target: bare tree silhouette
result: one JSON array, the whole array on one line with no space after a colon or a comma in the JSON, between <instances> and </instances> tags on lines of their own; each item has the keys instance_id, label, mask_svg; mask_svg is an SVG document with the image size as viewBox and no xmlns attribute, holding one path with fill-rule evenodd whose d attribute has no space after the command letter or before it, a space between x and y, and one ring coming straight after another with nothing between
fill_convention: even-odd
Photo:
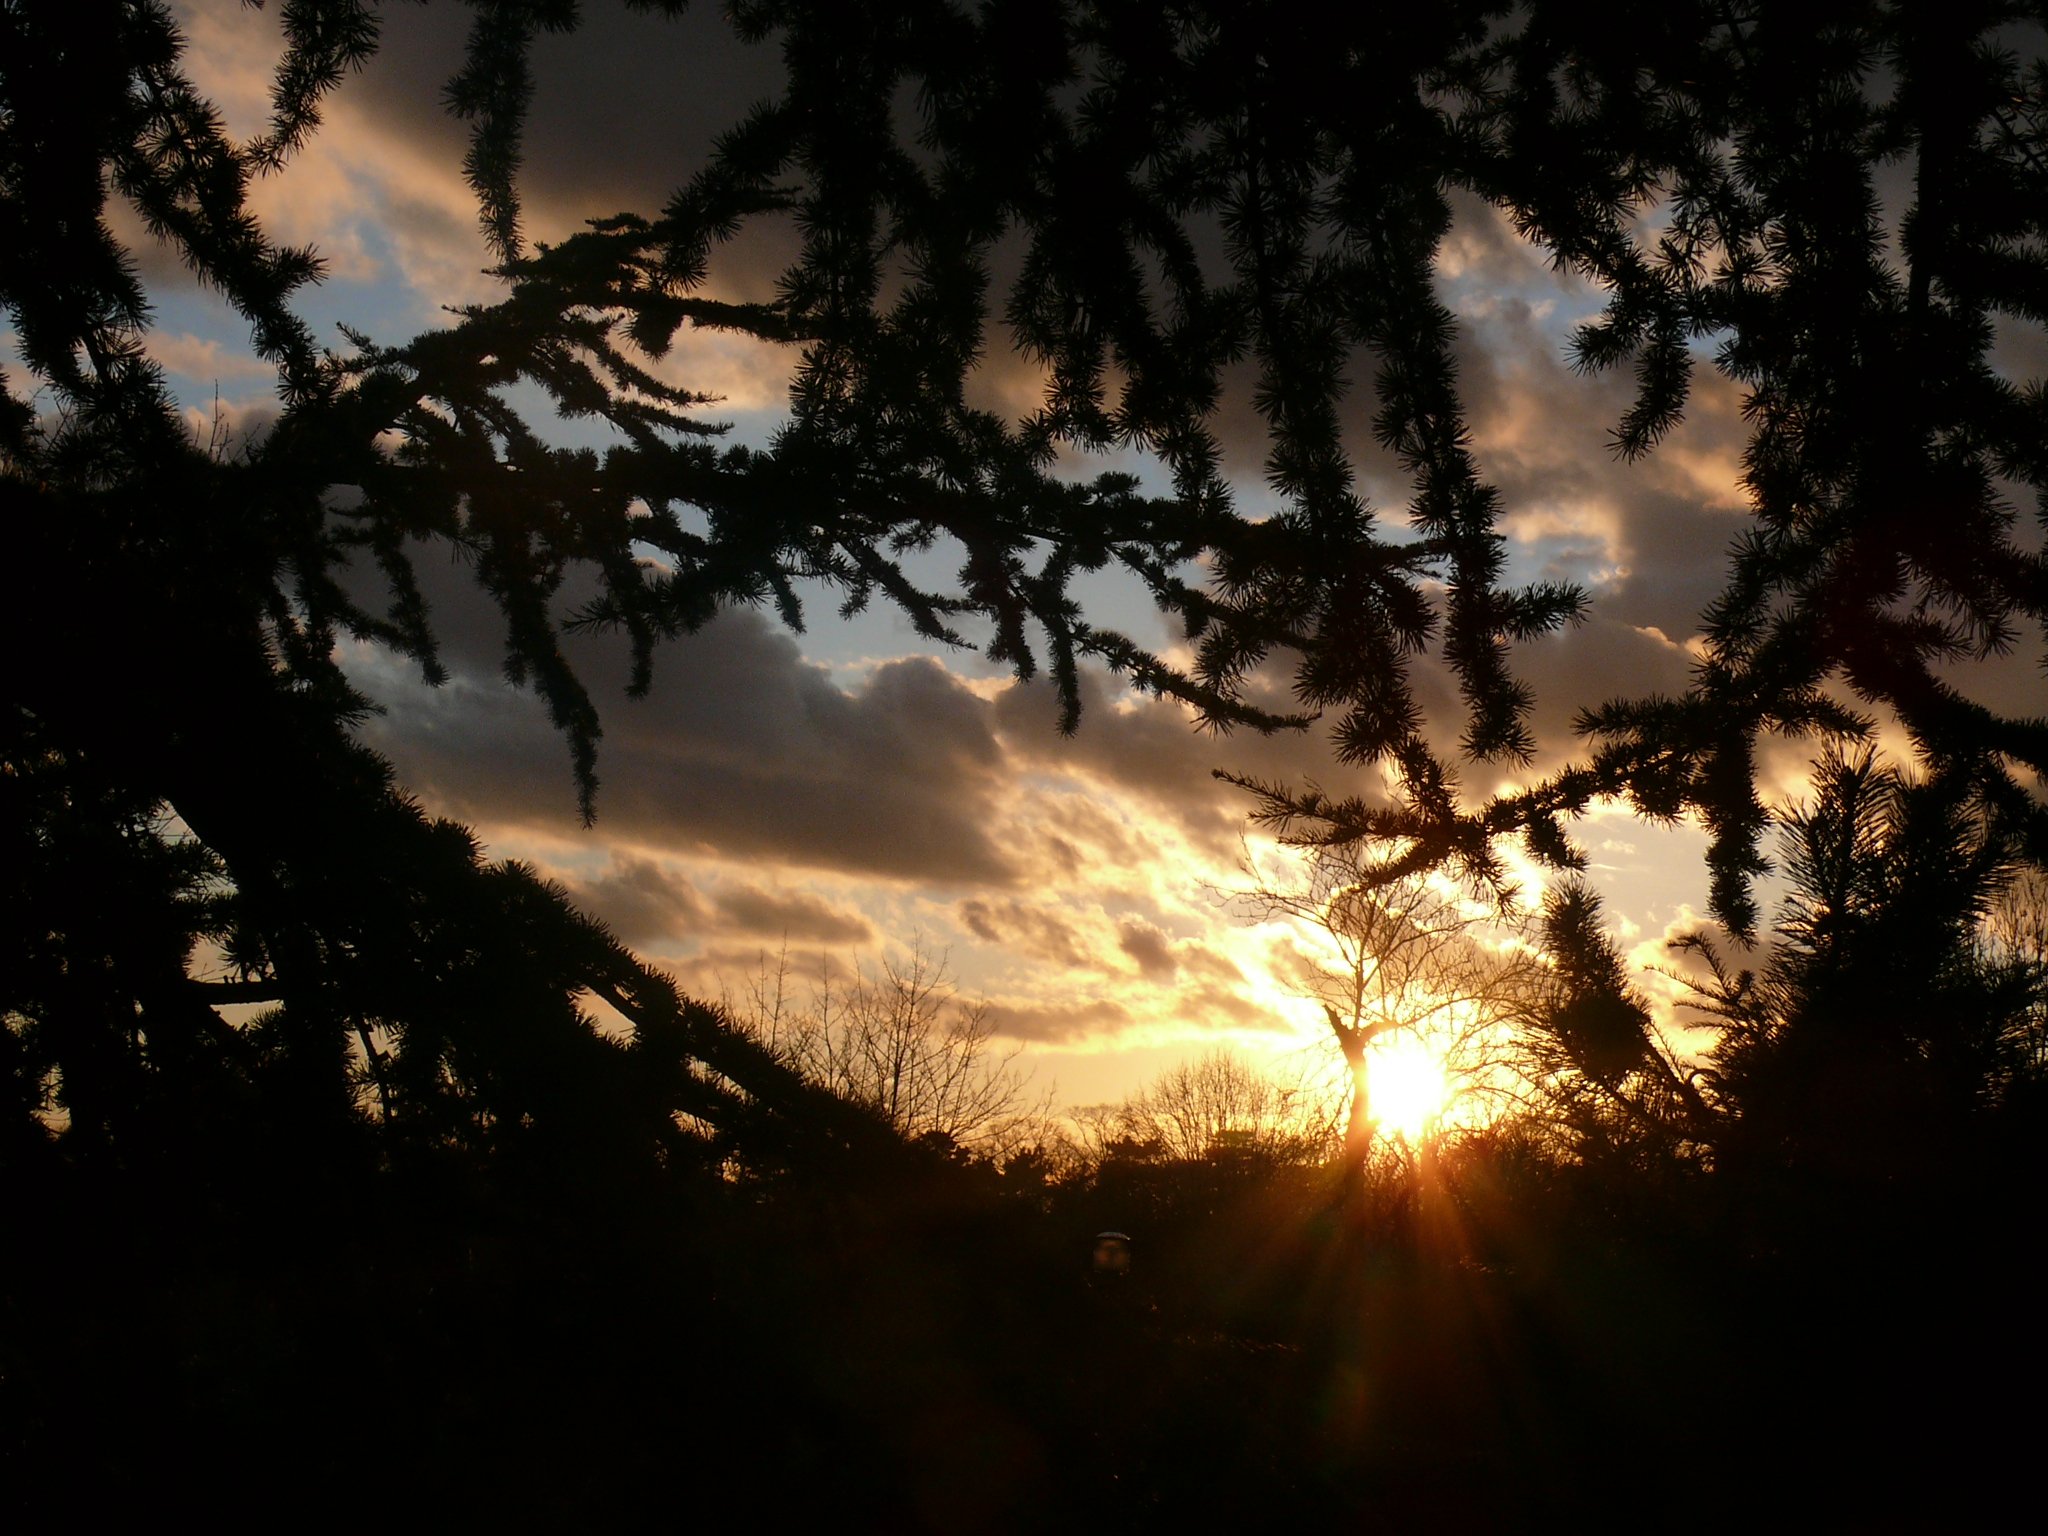
<instances>
[{"instance_id":1,"label":"bare tree silhouette","mask_svg":"<svg viewBox=\"0 0 2048 1536\"><path fill-rule=\"evenodd\" d=\"M1231 895L1232 906L1257 918L1289 917L1310 925L1330 946L1325 956L1301 955L1297 983L1321 1005L1351 1078L1343 1157L1351 1167L1361 1166L1372 1150L1375 1129L1370 1090L1372 1048L1405 1037L1441 1061L1452 1093L1500 1109L1514 1093L1511 1023L1524 1015L1539 974L1534 951L1512 927L1498 924L1498 910L1424 873L1385 876L1401 849L1360 841L1314 849L1293 881L1269 877Z\"/></svg>"},{"instance_id":2,"label":"bare tree silhouette","mask_svg":"<svg viewBox=\"0 0 2048 1536\"><path fill-rule=\"evenodd\" d=\"M811 1082L873 1112L906 1137L998 1157L1046 1137L1049 1096L1033 1097L1026 1074L1016 1068L1022 1047L998 1048L989 1006L960 998L944 957L934 957L917 937L902 960L885 953L871 970L856 959L840 980L831 956L821 955L802 1002L791 996L791 968L786 948L771 961L765 954L737 1014L742 1027Z\"/></svg>"}]
</instances>

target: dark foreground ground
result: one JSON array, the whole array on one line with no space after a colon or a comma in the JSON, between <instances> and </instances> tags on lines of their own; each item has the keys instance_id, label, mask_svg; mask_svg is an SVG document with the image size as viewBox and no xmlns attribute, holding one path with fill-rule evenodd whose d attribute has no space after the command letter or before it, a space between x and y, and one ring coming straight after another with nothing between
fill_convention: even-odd
<instances>
[{"instance_id":1,"label":"dark foreground ground","mask_svg":"<svg viewBox=\"0 0 2048 1536\"><path fill-rule=\"evenodd\" d=\"M1801 1515L1832 1527L1966 1523L2030 1478L2046 1413L2031 1224L2001 1191L1954 1203L1788 1200L1783 1211L1715 1209L1712 1195L1630 1212L1568 1183L1517 1181L1498 1169L1419 1169L1348 1192L1313 1171L1179 1166L1053 1188L940 1165L887 1188L689 1185L593 1197L422 1174L315 1190L244 1185L211 1204L114 1174L12 1188L5 1321L5 1499L15 1518L330 1525L426 1521L519 1528L802 1521L822 1530L1268 1529L1340 1519L1351 1530L1687 1527ZM1138 1262L1127 1280L1088 1276L1089 1235L1110 1224L1133 1232Z\"/></svg>"}]
</instances>

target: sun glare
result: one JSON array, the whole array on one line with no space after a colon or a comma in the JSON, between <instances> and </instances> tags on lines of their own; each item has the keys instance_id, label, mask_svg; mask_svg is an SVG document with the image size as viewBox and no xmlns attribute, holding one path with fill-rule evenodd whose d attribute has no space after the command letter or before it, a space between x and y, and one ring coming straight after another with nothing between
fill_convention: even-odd
<instances>
[{"instance_id":1,"label":"sun glare","mask_svg":"<svg viewBox=\"0 0 2048 1536\"><path fill-rule=\"evenodd\" d=\"M1419 1140L1445 1111L1450 1090L1441 1060L1422 1042L1406 1035L1376 1045L1367 1059L1367 1088L1373 1116L1383 1133Z\"/></svg>"}]
</instances>

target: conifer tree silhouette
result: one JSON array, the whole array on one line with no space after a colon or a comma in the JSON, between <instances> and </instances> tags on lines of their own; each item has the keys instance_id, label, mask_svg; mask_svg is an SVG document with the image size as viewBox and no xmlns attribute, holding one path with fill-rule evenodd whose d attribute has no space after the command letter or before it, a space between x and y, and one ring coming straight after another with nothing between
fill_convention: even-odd
<instances>
[{"instance_id":1,"label":"conifer tree silhouette","mask_svg":"<svg viewBox=\"0 0 2048 1536\"><path fill-rule=\"evenodd\" d=\"M511 294L413 342L324 359L288 303L317 258L270 244L245 209L249 183L285 164L317 125L320 99L377 46L375 10L355 0L289 6L271 129L238 147L179 72L176 29L148 5L102 36L42 6L12 12L14 95L56 107L12 116L8 288L29 365L83 415L77 448L121 418L161 431L138 290L99 215L102 172L246 314L288 402L249 511L292 574L286 642L308 671L336 627L384 638L436 666L405 538L434 534L466 545L508 620L508 669L540 690L566 736L587 812L594 792L598 714L560 649L549 604L571 566L595 567L603 589L574 622L628 631L644 689L654 643L733 602L771 601L800 623L797 578L822 578L854 609L882 595L940 639L971 614L994 623L990 653L1027 675L1048 661L1074 724L1083 659L1189 701L1214 725L1330 717L1344 762L1394 768L1394 802L1252 783L1266 817L1316 838L1410 837L1412 867L1450 860L1498 880L1493 838L1517 832L1544 858L1577 862L1561 820L1599 794L1625 794L1644 815L1699 814L1714 832L1715 911L1747 933L1764 811L1752 781L1761 733L1854 739L1878 709L1898 717L1927 766L1966 772L2040 858L2045 725L1973 704L1940 669L2010 647L2042 613L2043 555L2016 535L2009 488L2042 486L2042 397L1991 366L1995 319L2039 317L2045 63L2004 45L2027 7L1850 6L1813 27L1780 10L1682 6L1636 21L1588 4L1435 7L1425 22L1368 9L1334 23L1263 6L1196 6L1144 19L1119 7L751 4L733 12L744 37L780 40L790 81L655 218L623 214L549 248L521 235L517 178L532 36L576 24L573 7L482 7L447 104L473 128L466 168ZM1617 452L1640 457L1680 418L1699 347L1749 393L1751 533L1736 552L1694 684L1681 698L1617 701L1584 715L1589 758L1538 786L1473 804L1425 738L1408 666L1436 646L1464 690L1466 757L1516 761L1533 745L1508 649L1582 611L1567 587L1503 588L1499 504L1472 457L1432 264L1457 187L1500 205L1535 246L1608 290L1609 310L1576 341L1586 369L1634 365L1639 398L1615 429ZM692 396L644 367L689 325L729 327L801 346L791 422L768 454L716 448ZM1341 439L1357 348L1374 362L1373 429L1415 478L1408 538L1389 538L1360 496ZM752 217L794 212L804 243L771 304L724 305L700 293L715 246ZM1072 578L1109 565L1132 571L1187 628L1191 666L1150 654L1075 604ZM1210 425L1227 364L1255 366L1273 508L1234 507ZM965 380L996 323L1049 376L1041 410L1017 427L969 405ZM520 381L617 428L627 443L604 454L549 448L506 399ZM1056 449L1116 444L1156 453L1177 494L1150 498L1116 475L1077 485L1052 472ZM331 579L339 548L366 548L391 575L391 609L366 612ZM1873 175L1900 156L1917 171L1894 272ZM1291 652L1297 711L1278 717L1243 696L1251 669ZM957 584L925 586L901 558L944 537L965 552ZM1022 270L1005 295L991 291L990 256L1005 235L1023 240ZM330 530L318 494L339 483L365 494ZM901 140L893 102L915 87L921 145Z\"/></svg>"},{"instance_id":2,"label":"conifer tree silhouette","mask_svg":"<svg viewBox=\"0 0 2048 1536\"><path fill-rule=\"evenodd\" d=\"M1823 756L1812 802L1790 818L1782 833L1782 862L1791 884L1760 967L1736 969L1703 937L1687 941L1709 968L1695 1000L1723 1033L1709 1060L1711 1089L1738 1126L1738 1151L1758 1164L1819 1181L1932 1185L1987 1157L1992 1126L2023 1101L2029 1019L2042 997L2043 978L2026 957L1986 942L1986 919L2015 873L2015 853L1998 820L1959 777L1915 781L1867 751Z\"/></svg>"},{"instance_id":3,"label":"conifer tree silhouette","mask_svg":"<svg viewBox=\"0 0 2048 1536\"><path fill-rule=\"evenodd\" d=\"M1697 1071L1676 1054L1655 1029L1648 1002L1629 978L1628 964L1602 925L1600 899L1576 878L1550 891L1544 901L1538 926L1550 965L1548 985L1532 989L1524 1022L1532 1076L1549 1110L1563 1125L1573 1154L1595 1163L1638 1150L1662 1158L1693 1158L1720 1140L1724 1114L1700 1090Z\"/></svg>"},{"instance_id":4,"label":"conifer tree silhouette","mask_svg":"<svg viewBox=\"0 0 2048 1536\"><path fill-rule=\"evenodd\" d=\"M1191 704L1205 723L1270 729L1325 717L1345 766L1391 769L1392 799L1245 780L1265 821L1311 841L1401 846L1388 880L1440 863L1499 885L1504 835L1561 866L1582 863L1564 821L1601 794L1710 827L1716 914L1747 934L1766 818L1754 767L1764 733L1848 742L1895 718L1921 767L2018 859L2048 858L2048 723L1973 703L1950 677L2048 620L2048 561L2011 502L2048 489L2048 395L1993 365L1999 323L2040 320L2048 189L2048 72L2029 5L1666 6L1644 16L1584 2L1354 9L1338 19L1279 5L752 3L731 8L743 37L780 44L789 79L656 214L620 213L552 246L525 238L517 189L532 39L579 21L556 0L481 5L446 105L472 128L466 169L506 290L414 340L323 352L293 306L320 259L267 236L249 198L318 132L322 103L379 46L378 8L361 0L292 0L267 129L238 143L184 70L179 29L156 0L88 8L29 0L0 9L0 295L43 406L0 392L0 509L15 532L3 620L15 656L7 726L23 911L58 911L76 870L108 868L152 915L133 944L84 912L19 950L7 1000L17 1105L187 1061L303 1099L304 1124L427 1117L436 1135L497 1137L562 1114L619 1052L661 1038L666 1113L733 1126L799 1092L764 1056L671 997L521 872L482 870L460 830L427 824L345 731L361 706L334 659L341 636L376 640L442 675L410 548L437 539L463 550L505 618L507 671L546 699L587 815L596 806L599 713L561 645L564 584L595 571L598 594L566 622L627 632L642 693L659 644L734 604L767 603L801 624L800 582L823 582L850 611L883 598L940 641L988 623L988 653L1025 677L1048 668L1075 726L1086 661ZM1745 391L1751 514L1687 691L1587 710L1585 759L1534 786L1476 799L1429 741L1410 667L1433 648L1461 688L1464 760L1517 763L1535 744L1510 649L1583 611L1570 587L1505 585L1500 499L1475 462L1433 264L1458 190L1502 208L1533 247L1604 288L1608 309L1575 342L1586 370L1633 366L1637 388L1614 447L1640 458L1680 419L1701 353ZM146 352L147 298L105 213L118 194L245 318L284 407L274 431L231 463L192 445ZM722 446L701 397L651 370L688 327L729 328L796 349L790 420L765 452ZM715 250L752 218L792 213L802 243L772 302L727 304L704 292ZM1076 578L1109 567L1133 574L1184 630L1190 661L1149 652L1080 606ZM1237 506L1213 425L1230 367L1253 369L1271 504ZM1413 479L1405 529L1393 534L1361 495L1342 427L1355 408ZM1012 423L970 403L975 361L999 339L1046 373L1040 408ZM1120 446L1156 455L1174 493L1060 473L1059 452ZM617 433L604 452L553 446L513 402L527 388ZM528 1004L477 991L526 924L549 933ZM199 938L222 942L238 978L212 995L174 984ZM599 1043L574 998L612 995L643 1034L630 1048ZM1893 160L1914 171L1893 260L1876 173ZM1291 665L1294 704L1262 708L1246 684L1271 663ZM195 1001L271 1002L267 1023L233 1030ZM387 578L381 607L344 587L343 564L367 557ZM963 553L955 581L932 581L907 557L946 541ZM1588 1017L1583 1064L1596 1076L1629 1070ZM86 627L127 666L96 668L70 640ZM168 694L157 678L193 679L212 711ZM167 806L198 845L148 832ZM1006 290L992 276L1003 241L1020 253Z\"/></svg>"},{"instance_id":5,"label":"conifer tree silhouette","mask_svg":"<svg viewBox=\"0 0 2048 1536\"><path fill-rule=\"evenodd\" d=\"M435 1382L415 1427L480 1422L422 1340L482 1296L479 1359L574 1402L592 1379L566 1324L546 1370L498 1361L507 1337L534 1348L548 1268L491 1300L517 1233L552 1264L617 1231L659 1250L690 1213L734 1213L764 1174L892 1156L887 1134L646 969L526 869L484 865L463 828L428 820L348 731L363 708L336 659L342 638L375 641L442 676L412 550L457 547L505 619L507 672L546 700L586 815L598 805L599 711L562 645L562 592L596 574L571 627L623 629L644 694L660 643L745 603L802 623L805 583L857 610L880 598L942 642L987 625L992 659L1053 680L1075 727L1083 664L1102 665L1222 726L1332 725L1344 768L1391 770L1392 798L1248 781L1259 815L1308 841L1398 846L1389 881L1438 865L1502 885L1507 835L1559 866L1583 863L1565 822L1599 795L1710 828L1716 914L1747 934L1767 821L1755 764L1765 734L1850 744L1895 720L1924 785L1835 758L1826 808L1794 824L1799 903L1765 974L1734 991L1715 1081L1663 1058L1583 895L1551 910L1562 985L1551 1037L1600 1134L1831 1157L1915 1116L1963 1123L2037 1020L2038 973L1972 968L1964 938L2006 863L2048 863L2048 722L1975 703L1954 679L2048 623L2048 561L2014 504L2048 492L2048 393L1993 350L2007 320L2048 324L2048 80L2038 3L1383 5L752 0L729 8L743 37L781 46L788 87L732 130L670 203L540 246L523 231L518 181L534 38L578 25L571 0L481 2L446 105L472 129L465 167L504 290L424 335L324 351L296 307L321 260L265 232L251 190L290 167L381 32L370 0L285 0L270 124L238 141L186 71L181 33L162 0L0 0L0 296L32 393L0 380L0 641L11 661L0 722L0 1159L7 1231L72 1236L47 1265L9 1268L0 1391L70 1401L81 1423L130 1415L137 1446L184 1422L192 1395L127 1388L215 1368L236 1392L262 1378L168 1323L204 1315L216 1246L256 1277L231 1295L235 1346L300 1297L299 1344L347 1361L312 1458L409 1409L406 1383ZM1706 358L1745 393L1750 514L1685 693L1587 710L1584 759L1544 781L1485 799L1460 783L1466 763L1522 763L1536 744L1511 649L1584 611L1569 586L1507 584L1500 495L1482 477L1458 388L1455 321L1433 285L1454 194L1476 194L1609 301L1576 341L1583 368L1635 371L1616 451L1654 453ZM232 460L193 444L148 353L149 301L107 206L118 196L245 320L283 408L274 430ZM702 397L654 368L692 326L785 343L797 357L789 422L765 451L723 446ZM717 249L755 218L788 214L802 244L770 302L710 298ZM1239 506L1214 426L1231 369L1253 372L1270 500ZM1179 626L1187 650L1154 654L1081 604L1080 577L1127 572ZM1355 410L1413 482L1403 528L1366 503L1344 443ZM997 345L1045 372L1039 408L1016 423L974 405L972 370ZM1460 688L1461 751L1433 750L1412 668L1434 651ZM1063 473L1061 452L1121 447L1155 456L1174 490ZM517 402L532 390L617 437L603 452L554 445ZM435 1242L372 1241L364 1192L397 1188ZM813 1298L769 1285L760 1304L695 1292L703 1317L797 1318ZM377 1326L334 1325L384 1296L396 1255L414 1264ZM149 1356L96 1376L101 1327ZM1907 206L1882 206L1879 170L1911 167ZM1264 707L1253 674L1278 667L1294 700ZM911 557L943 544L961 553L951 582ZM480 1468L517 1466L517 1437L475 1451ZM386 578L374 601L344 583L352 562ZM675 1199L614 1223L629 1191ZM597 1029L590 997L624 1016L622 1036ZM711 1327L666 1358L700 1366Z\"/></svg>"}]
</instances>

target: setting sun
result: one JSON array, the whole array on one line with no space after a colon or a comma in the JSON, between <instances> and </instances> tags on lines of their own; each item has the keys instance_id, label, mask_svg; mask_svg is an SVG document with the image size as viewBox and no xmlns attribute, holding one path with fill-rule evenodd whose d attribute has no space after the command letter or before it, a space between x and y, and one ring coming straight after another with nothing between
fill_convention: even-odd
<instances>
[{"instance_id":1,"label":"setting sun","mask_svg":"<svg viewBox=\"0 0 2048 1536\"><path fill-rule=\"evenodd\" d=\"M1400 1036L1373 1047L1367 1058L1367 1088L1373 1116L1384 1133L1416 1141L1443 1113L1450 1093L1442 1061L1425 1043L1410 1036Z\"/></svg>"}]
</instances>

